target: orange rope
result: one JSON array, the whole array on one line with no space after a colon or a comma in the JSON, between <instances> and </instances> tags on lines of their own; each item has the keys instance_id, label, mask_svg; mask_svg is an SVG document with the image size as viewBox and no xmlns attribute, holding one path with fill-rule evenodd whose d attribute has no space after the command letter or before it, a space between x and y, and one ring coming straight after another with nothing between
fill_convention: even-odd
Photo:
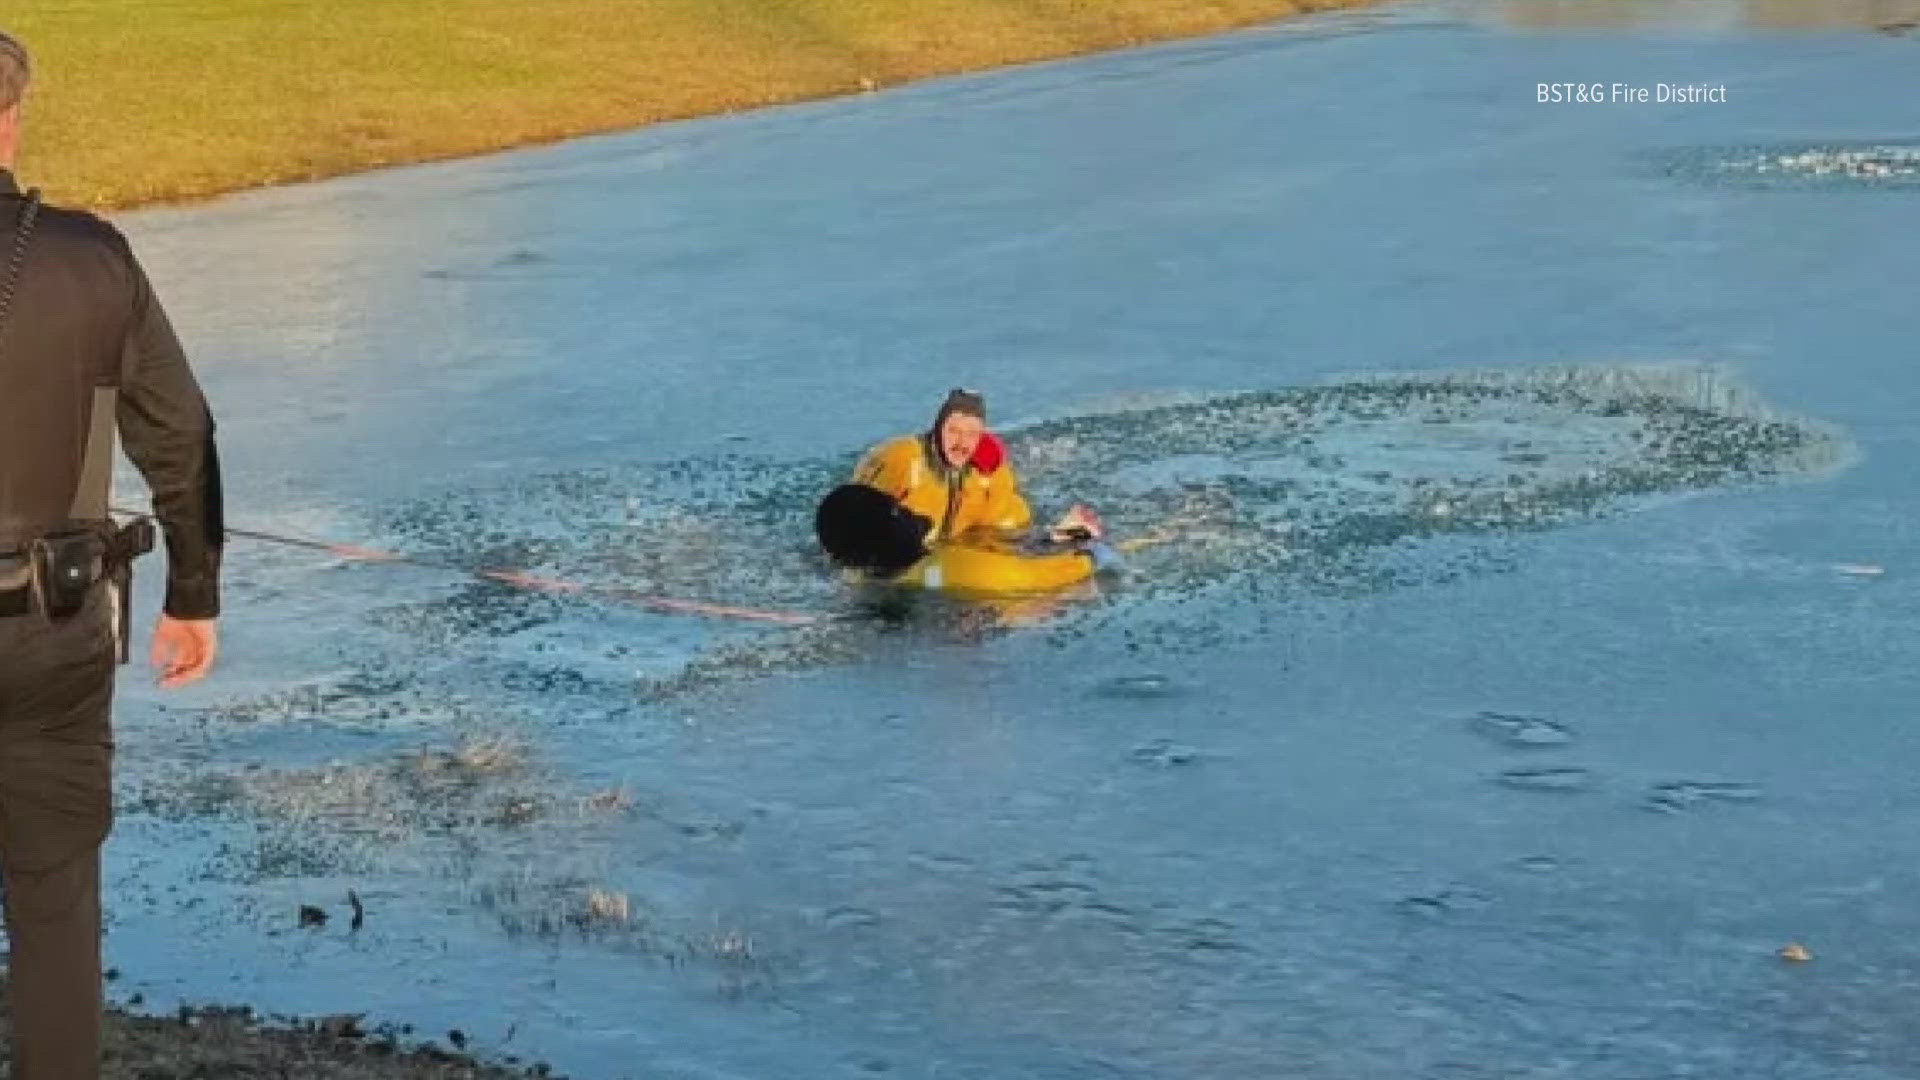
<instances>
[{"instance_id":1,"label":"orange rope","mask_svg":"<svg viewBox=\"0 0 1920 1080\"><path fill-rule=\"evenodd\" d=\"M717 604L650 594L623 588L598 587L578 582L539 576L521 570L465 567L358 546L229 527L227 534L314 550L352 561L392 563L459 573L515 588L561 595L575 595L635 605L659 612L746 620L793 626L809 625L821 621L823 617L802 613ZM117 507L112 512L128 516L147 516Z\"/></svg>"}]
</instances>

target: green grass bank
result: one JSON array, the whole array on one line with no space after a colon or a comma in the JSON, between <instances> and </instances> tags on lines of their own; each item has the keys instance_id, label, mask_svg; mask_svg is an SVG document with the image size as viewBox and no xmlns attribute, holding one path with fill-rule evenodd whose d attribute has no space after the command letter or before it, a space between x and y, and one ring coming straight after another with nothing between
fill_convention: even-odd
<instances>
[{"instance_id":1,"label":"green grass bank","mask_svg":"<svg viewBox=\"0 0 1920 1080\"><path fill-rule=\"evenodd\" d=\"M389 165L442 159L657 122L884 87L919 78L1220 31L1357 0L185 0L14 0L0 14L0 26L28 44L37 66L19 172L57 201L103 209L194 198L250 187L324 177Z\"/></svg>"}]
</instances>

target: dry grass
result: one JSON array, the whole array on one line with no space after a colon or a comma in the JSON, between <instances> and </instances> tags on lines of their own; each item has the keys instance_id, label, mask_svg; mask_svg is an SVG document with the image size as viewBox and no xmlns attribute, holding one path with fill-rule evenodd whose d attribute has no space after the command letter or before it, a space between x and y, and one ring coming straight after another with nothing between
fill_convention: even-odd
<instances>
[{"instance_id":1,"label":"dry grass","mask_svg":"<svg viewBox=\"0 0 1920 1080\"><path fill-rule=\"evenodd\" d=\"M438 159L660 121L851 92L934 75L1210 32L1358 0L899 0L225 0L25 0L8 6L3 25L35 51L37 78L20 170L58 201L101 207L197 197L244 187L333 175L384 165Z\"/></svg>"}]
</instances>

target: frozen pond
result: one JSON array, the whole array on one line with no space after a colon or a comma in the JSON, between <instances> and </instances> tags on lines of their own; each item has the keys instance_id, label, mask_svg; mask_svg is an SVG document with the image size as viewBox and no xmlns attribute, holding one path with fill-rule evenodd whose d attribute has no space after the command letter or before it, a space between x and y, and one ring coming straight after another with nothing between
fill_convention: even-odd
<instances>
[{"instance_id":1,"label":"frozen pond","mask_svg":"<svg viewBox=\"0 0 1920 1080\"><path fill-rule=\"evenodd\" d=\"M109 850L109 956L119 1000L247 1002L267 1012L352 1013L589 1077L1829 1078L1883 1080L1918 1075L1920 673L1914 281L1920 281L1920 42L1877 7L1831 5L1819 25L1703 0L1597 28L1548 4L1401 4L1191 42L132 215L125 222L194 352L222 424L232 523L822 619L802 629L674 616L234 541L220 678L175 696L122 680L121 819ZM1045 604L854 606L810 550L809 510L867 444L919 425L950 384L982 387L1043 512L1086 497L1141 547L1127 580ZM1552 84L1724 86L1724 103L1540 102Z\"/></svg>"}]
</instances>

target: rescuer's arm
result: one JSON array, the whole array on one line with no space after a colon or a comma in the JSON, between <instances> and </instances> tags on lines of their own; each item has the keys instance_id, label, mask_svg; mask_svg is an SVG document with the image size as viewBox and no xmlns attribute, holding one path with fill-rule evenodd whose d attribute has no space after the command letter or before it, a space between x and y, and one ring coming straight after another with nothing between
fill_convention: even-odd
<instances>
[{"instance_id":1,"label":"rescuer's arm","mask_svg":"<svg viewBox=\"0 0 1920 1080\"><path fill-rule=\"evenodd\" d=\"M898 500L905 498L910 482L907 465L910 460L895 452L893 443L882 443L864 455L854 470L853 481L877 489Z\"/></svg>"},{"instance_id":2,"label":"rescuer's arm","mask_svg":"<svg viewBox=\"0 0 1920 1080\"><path fill-rule=\"evenodd\" d=\"M1032 519L1031 510L1018 489L1016 476L1010 463L1002 463L994 472L985 505L981 514L981 525L1007 536L1023 533L1030 528Z\"/></svg>"},{"instance_id":3,"label":"rescuer's arm","mask_svg":"<svg viewBox=\"0 0 1920 1080\"><path fill-rule=\"evenodd\" d=\"M154 634L153 661L161 670L161 685L172 686L195 680L209 670L218 644L213 621L219 613L218 579L224 535L220 472L210 412L177 338L142 269L128 251L133 287L133 310L125 343L117 421L125 452L144 477L152 493L154 513L165 535L168 559L165 603Z\"/></svg>"}]
</instances>

